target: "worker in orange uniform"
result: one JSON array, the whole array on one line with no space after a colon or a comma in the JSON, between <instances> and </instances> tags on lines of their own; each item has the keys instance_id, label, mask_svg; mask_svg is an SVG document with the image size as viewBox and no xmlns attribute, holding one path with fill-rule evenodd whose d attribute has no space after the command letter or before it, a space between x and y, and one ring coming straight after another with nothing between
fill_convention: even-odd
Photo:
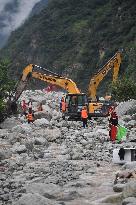
<instances>
[{"instance_id":1,"label":"worker in orange uniform","mask_svg":"<svg viewBox=\"0 0 136 205\"><path fill-rule=\"evenodd\" d=\"M61 102L61 108L62 114L62 118L65 119L65 114L64 116L66 109L66 104L64 98L65 97L62 97Z\"/></svg>"},{"instance_id":2,"label":"worker in orange uniform","mask_svg":"<svg viewBox=\"0 0 136 205\"><path fill-rule=\"evenodd\" d=\"M31 110L30 110L26 117L27 117L28 123L29 125L29 123L33 123L34 119L34 115Z\"/></svg>"},{"instance_id":3,"label":"worker in orange uniform","mask_svg":"<svg viewBox=\"0 0 136 205\"><path fill-rule=\"evenodd\" d=\"M87 121L88 117L88 114L86 106L85 105L82 109L81 113L82 123L83 121L83 125L84 129L86 127L88 127Z\"/></svg>"},{"instance_id":4,"label":"worker in orange uniform","mask_svg":"<svg viewBox=\"0 0 136 205\"><path fill-rule=\"evenodd\" d=\"M64 98L62 96L60 107L61 105L61 109L62 113L64 113L66 109L66 104Z\"/></svg>"}]
</instances>

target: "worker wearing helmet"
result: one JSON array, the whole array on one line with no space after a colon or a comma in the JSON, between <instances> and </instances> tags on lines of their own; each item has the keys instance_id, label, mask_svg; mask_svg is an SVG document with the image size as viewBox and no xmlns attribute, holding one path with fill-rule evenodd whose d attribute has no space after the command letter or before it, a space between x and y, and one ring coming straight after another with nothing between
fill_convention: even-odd
<instances>
[{"instance_id":1,"label":"worker wearing helmet","mask_svg":"<svg viewBox=\"0 0 136 205\"><path fill-rule=\"evenodd\" d=\"M88 114L86 106L83 106L82 109L81 113L81 117L83 124L84 129L86 127L88 127L87 121L88 117Z\"/></svg>"}]
</instances>

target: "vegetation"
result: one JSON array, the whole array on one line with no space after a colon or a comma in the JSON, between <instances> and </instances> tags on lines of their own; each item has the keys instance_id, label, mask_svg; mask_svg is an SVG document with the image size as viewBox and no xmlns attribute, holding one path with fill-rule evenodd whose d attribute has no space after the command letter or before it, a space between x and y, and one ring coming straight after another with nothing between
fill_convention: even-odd
<instances>
[{"instance_id":1,"label":"vegetation","mask_svg":"<svg viewBox=\"0 0 136 205\"><path fill-rule=\"evenodd\" d=\"M11 68L13 75L19 76L25 66L30 63L36 64L43 66L60 74L66 75L76 81L79 87L82 91L86 91L91 77L107 60L113 56L118 49L123 49L123 57L120 72L120 76L125 74L128 75L130 79L136 79L136 74L135 70L136 62L136 43L135 39L136 33L136 1L134 0L125 1L117 0L74 0L50 0L48 6L38 14L30 18L18 29L13 33L6 47L1 51L1 55L5 57L6 56L10 58L12 63ZM100 89L105 86L103 84L99 87L98 94L102 94L101 91L105 92L104 89ZM110 81L108 76L105 81Z\"/></svg>"},{"instance_id":2,"label":"vegetation","mask_svg":"<svg viewBox=\"0 0 136 205\"><path fill-rule=\"evenodd\" d=\"M5 60L1 60L3 61L0 61L0 114L3 110L4 112L5 106L5 101L4 101L5 99L9 94L12 90L13 88L14 82L10 80L10 77L8 75L8 71L7 73L9 65L9 61Z\"/></svg>"},{"instance_id":3,"label":"vegetation","mask_svg":"<svg viewBox=\"0 0 136 205\"><path fill-rule=\"evenodd\" d=\"M126 101L130 99L136 99L136 82L135 82L128 78L124 77L123 78L122 80L118 80L117 82L112 85L112 95L113 99L114 99L120 102L122 101Z\"/></svg>"}]
</instances>

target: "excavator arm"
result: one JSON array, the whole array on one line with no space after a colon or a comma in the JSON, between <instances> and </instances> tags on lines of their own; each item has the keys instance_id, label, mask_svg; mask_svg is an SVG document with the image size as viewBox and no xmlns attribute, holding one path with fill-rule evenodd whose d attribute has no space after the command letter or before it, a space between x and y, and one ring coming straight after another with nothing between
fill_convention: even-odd
<instances>
[{"instance_id":1,"label":"excavator arm","mask_svg":"<svg viewBox=\"0 0 136 205\"><path fill-rule=\"evenodd\" d=\"M113 81L114 83L117 79L120 66L121 62L121 52L117 52L102 68L99 72L92 77L89 84L88 95L88 97L92 99L92 101L96 101L96 92L99 85L99 84L111 69L113 69Z\"/></svg>"},{"instance_id":2,"label":"excavator arm","mask_svg":"<svg viewBox=\"0 0 136 205\"><path fill-rule=\"evenodd\" d=\"M24 68L23 72L20 79L16 85L13 94L14 92L13 96L14 96L12 101L16 102L19 98L21 94L27 85L29 80L31 77L37 79L41 80L45 82L50 83L54 85L56 85L66 90L67 90L68 93L73 93L77 94L80 93L80 92L76 85L72 80L61 76L53 72L39 66L31 64L28 65L28 66ZM46 71L50 73L52 74L50 75L45 74L35 71L35 69Z\"/></svg>"}]
</instances>

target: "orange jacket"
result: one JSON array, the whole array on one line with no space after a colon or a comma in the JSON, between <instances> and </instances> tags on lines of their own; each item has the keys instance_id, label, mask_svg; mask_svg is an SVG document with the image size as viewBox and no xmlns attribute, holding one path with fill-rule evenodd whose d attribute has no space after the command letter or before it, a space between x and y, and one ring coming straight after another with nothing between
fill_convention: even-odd
<instances>
[{"instance_id":1,"label":"orange jacket","mask_svg":"<svg viewBox=\"0 0 136 205\"><path fill-rule=\"evenodd\" d=\"M29 113L27 116L27 118L29 121L33 121L33 115Z\"/></svg>"},{"instance_id":2,"label":"orange jacket","mask_svg":"<svg viewBox=\"0 0 136 205\"><path fill-rule=\"evenodd\" d=\"M88 115L87 110L83 109L81 112L81 117L84 118L88 118Z\"/></svg>"},{"instance_id":3,"label":"orange jacket","mask_svg":"<svg viewBox=\"0 0 136 205\"><path fill-rule=\"evenodd\" d=\"M62 109L62 111L65 111L66 109L66 104L63 100L61 103Z\"/></svg>"}]
</instances>

